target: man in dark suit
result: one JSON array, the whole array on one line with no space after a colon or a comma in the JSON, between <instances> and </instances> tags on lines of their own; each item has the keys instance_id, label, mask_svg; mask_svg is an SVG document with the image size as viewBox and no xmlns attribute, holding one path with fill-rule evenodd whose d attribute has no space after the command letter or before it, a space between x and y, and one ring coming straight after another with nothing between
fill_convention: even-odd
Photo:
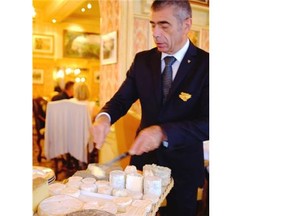
<instances>
[{"instance_id":1,"label":"man in dark suit","mask_svg":"<svg viewBox=\"0 0 288 216\"><path fill-rule=\"evenodd\" d=\"M167 215L178 216L192 216L196 214L197 188L203 186L204 178L203 141L209 140L209 54L193 45L187 35L192 25L191 8L188 0L174 0L164 1L157 0L152 3L151 25L156 48L137 53L122 85L112 98L107 102L98 115L92 129L97 148L101 148L111 125L121 117L126 114L132 104L139 98L142 110L142 115L140 125L137 131L137 136L130 150L131 158L131 163L141 170L144 165L153 163L168 167L172 170L171 174L174 180L174 186L167 198ZM172 65L173 77L172 85L166 98L163 103L163 96L162 86L167 85L161 81L161 74L165 68L164 57L173 55L176 60Z\"/></svg>"},{"instance_id":2,"label":"man in dark suit","mask_svg":"<svg viewBox=\"0 0 288 216\"><path fill-rule=\"evenodd\" d=\"M51 101L55 101L60 100L73 98L74 92L74 83L73 81L70 81L66 82L64 90L58 94L52 97Z\"/></svg>"}]
</instances>

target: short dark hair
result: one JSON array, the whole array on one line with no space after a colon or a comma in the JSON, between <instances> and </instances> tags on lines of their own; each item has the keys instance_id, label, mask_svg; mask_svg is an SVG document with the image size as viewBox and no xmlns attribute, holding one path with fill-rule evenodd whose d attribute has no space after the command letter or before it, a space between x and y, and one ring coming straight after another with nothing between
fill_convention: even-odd
<instances>
[{"instance_id":1,"label":"short dark hair","mask_svg":"<svg viewBox=\"0 0 288 216\"><path fill-rule=\"evenodd\" d=\"M168 6L175 6L176 8L181 10L181 12L180 14L178 10L174 12L174 16L180 20L178 21L183 21L189 17L190 18L192 18L192 11L191 6L189 0L154 0L154 1L151 6L152 11L157 11L162 9Z\"/></svg>"},{"instance_id":2,"label":"short dark hair","mask_svg":"<svg viewBox=\"0 0 288 216\"><path fill-rule=\"evenodd\" d=\"M65 90L67 90L71 88L72 86L73 88L74 82L73 81L70 81L66 82L65 86Z\"/></svg>"}]
</instances>

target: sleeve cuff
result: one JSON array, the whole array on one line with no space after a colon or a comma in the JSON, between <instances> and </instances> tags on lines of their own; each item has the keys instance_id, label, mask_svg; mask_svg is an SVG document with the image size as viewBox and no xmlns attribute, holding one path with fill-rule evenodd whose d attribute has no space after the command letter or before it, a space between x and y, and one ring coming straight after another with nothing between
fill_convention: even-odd
<instances>
[{"instance_id":1,"label":"sleeve cuff","mask_svg":"<svg viewBox=\"0 0 288 216\"><path fill-rule=\"evenodd\" d=\"M100 117L103 115L106 115L109 119L110 123L111 122L111 118L109 114L105 112L102 112L100 113L96 116L95 121Z\"/></svg>"}]
</instances>

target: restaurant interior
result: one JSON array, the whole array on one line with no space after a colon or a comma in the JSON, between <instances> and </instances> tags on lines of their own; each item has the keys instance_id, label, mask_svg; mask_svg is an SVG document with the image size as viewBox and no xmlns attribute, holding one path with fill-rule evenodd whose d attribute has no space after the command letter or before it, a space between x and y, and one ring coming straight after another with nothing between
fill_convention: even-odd
<instances>
[{"instance_id":1,"label":"restaurant interior","mask_svg":"<svg viewBox=\"0 0 288 216\"><path fill-rule=\"evenodd\" d=\"M141 116L141 108L138 101L133 104L126 116L122 118L112 126L102 150L97 150L94 145L91 152L86 151L87 159L86 163L81 163L73 157L57 159L49 158L45 154L45 128L37 123L39 112L46 112L47 107L53 96L57 94L56 87L63 89L66 82L71 81L78 83L85 82L91 91L89 100L95 102L98 111L120 86L131 63L135 54L140 51L154 47L149 20L151 0L135 0L131 1L115 0L33 0L33 33L32 37L33 53L32 89L33 109L32 125L33 129L33 165L34 169L44 167L49 168L56 174L52 181L62 181L70 177L78 170L86 170L88 163L104 163L112 159L116 156L128 150L133 141L134 135ZM191 2L193 24L189 36L195 45L209 52L209 1L196 0ZM202 204L202 216L207 204L207 191L201 190L200 200ZM124 168L129 164L129 157L120 161L117 165Z\"/></svg>"}]
</instances>

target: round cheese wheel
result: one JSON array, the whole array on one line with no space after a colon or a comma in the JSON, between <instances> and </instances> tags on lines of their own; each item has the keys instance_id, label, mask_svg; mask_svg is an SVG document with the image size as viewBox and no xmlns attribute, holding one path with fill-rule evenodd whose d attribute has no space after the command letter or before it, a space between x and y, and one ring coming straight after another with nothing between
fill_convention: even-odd
<instances>
[{"instance_id":1,"label":"round cheese wheel","mask_svg":"<svg viewBox=\"0 0 288 216\"><path fill-rule=\"evenodd\" d=\"M62 216L72 212L77 211L81 209L83 205L82 201L74 197L67 195L55 195L43 200L39 205L38 207L38 211L37 212L39 216Z\"/></svg>"},{"instance_id":2,"label":"round cheese wheel","mask_svg":"<svg viewBox=\"0 0 288 216\"><path fill-rule=\"evenodd\" d=\"M106 211L99 210L93 209L84 209L86 210L82 210L67 214L66 216L115 216L115 214L110 213Z\"/></svg>"}]
</instances>

